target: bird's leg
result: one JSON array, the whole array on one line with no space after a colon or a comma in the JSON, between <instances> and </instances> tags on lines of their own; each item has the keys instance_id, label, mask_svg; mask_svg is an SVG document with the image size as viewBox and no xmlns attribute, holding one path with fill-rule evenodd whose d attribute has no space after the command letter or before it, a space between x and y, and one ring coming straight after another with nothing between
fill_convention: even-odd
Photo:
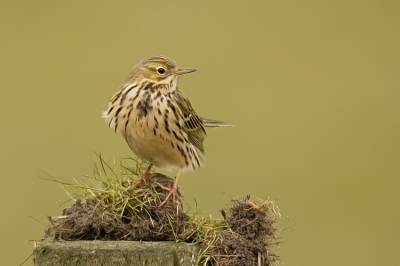
<instances>
[{"instance_id":1,"label":"bird's leg","mask_svg":"<svg viewBox=\"0 0 400 266\"><path fill-rule=\"evenodd\" d=\"M154 166L150 163L145 170L140 176L140 181L142 181L146 182L149 177L149 172L151 169L152 166Z\"/></svg>"},{"instance_id":2,"label":"bird's leg","mask_svg":"<svg viewBox=\"0 0 400 266\"><path fill-rule=\"evenodd\" d=\"M160 207L164 205L172 195L172 200L174 204L177 199L180 203L181 201L181 199L178 193L177 194L178 182L182 171L182 167L180 167L178 172L173 186L172 188L167 188L158 183L159 186L164 190L169 191L169 192L165 199L160 205Z\"/></svg>"},{"instance_id":3,"label":"bird's leg","mask_svg":"<svg viewBox=\"0 0 400 266\"><path fill-rule=\"evenodd\" d=\"M141 182L145 182L146 184L146 182L149 177L149 172L152 166L152 164L150 163L145 170L140 176L138 181L133 184L133 185L127 190L132 191L137 188L137 187Z\"/></svg>"}]
</instances>

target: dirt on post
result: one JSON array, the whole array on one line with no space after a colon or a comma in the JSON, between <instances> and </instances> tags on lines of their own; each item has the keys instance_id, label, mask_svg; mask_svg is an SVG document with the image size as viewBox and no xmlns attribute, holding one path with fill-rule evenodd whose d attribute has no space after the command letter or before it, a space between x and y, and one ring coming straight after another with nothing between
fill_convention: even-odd
<instances>
[{"instance_id":1,"label":"dirt on post","mask_svg":"<svg viewBox=\"0 0 400 266\"><path fill-rule=\"evenodd\" d=\"M262 205L257 205L252 201L249 195L242 200L232 200L232 204L227 214L225 210L221 211L225 221L234 234L230 233L225 233L221 241L221 245L218 247L220 256L220 261L221 265L270 265L279 259L278 254L270 253L268 251L276 242L277 237L276 230L273 226L275 220L267 215L272 206L266 202Z\"/></svg>"},{"instance_id":2,"label":"dirt on post","mask_svg":"<svg viewBox=\"0 0 400 266\"><path fill-rule=\"evenodd\" d=\"M177 205L169 201L161 207L159 201L150 202L142 208L137 210L133 214L131 209L126 208L124 214L120 215L116 215L110 204L110 208L96 208L97 204L96 197L86 199L84 203L80 198L70 207L64 209L62 218L56 220L49 217L50 225L46 232L46 236L51 236L57 239L66 240L105 240L158 241L175 240L174 234L180 234L184 232L185 228L185 223L188 219L187 213L181 211L177 211ZM172 179L164 175L158 174L153 174L147 183L141 182L135 190L143 191L155 189L161 202L167 197L168 192L162 189L158 184L160 184L165 187L172 187L173 183ZM137 199L144 201L148 193L143 193L141 198ZM174 225L173 229L170 224Z\"/></svg>"},{"instance_id":3,"label":"dirt on post","mask_svg":"<svg viewBox=\"0 0 400 266\"><path fill-rule=\"evenodd\" d=\"M273 202L267 201L254 201L248 196L241 200L231 200L231 206L221 212L224 218L223 220L215 220L203 218L183 211L181 207L171 201L160 207L159 206L169 192L160 186L169 188L173 187L173 179L161 174L155 173L145 182L140 183L132 194L124 190L126 201L117 202L109 195L103 195L99 193L94 196L78 199L72 206L64 209L62 216L55 218L49 217L50 224L46 230L45 238L70 241L79 240L101 240L110 241L115 240L138 241L179 241L199 244L202 251L197 265L248 266L267 266L272 265L280 259L275 249L278 237L274 225L277 214ZM123 213L116 213L115 208L121 204L127 204L123 208L117 207Z\"/></svg>"}]
</instances>

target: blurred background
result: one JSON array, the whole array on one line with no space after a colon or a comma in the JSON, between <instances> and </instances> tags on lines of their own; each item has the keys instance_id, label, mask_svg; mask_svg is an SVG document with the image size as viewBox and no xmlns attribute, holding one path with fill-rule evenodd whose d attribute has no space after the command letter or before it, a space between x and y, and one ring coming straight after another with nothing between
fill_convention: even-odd
<instances>
[{"instance_id":1,"label":"blurred background","mask_svg":"<svg viewBox=\"0 0 400 266\"><path fill-rule=\"evenodd\" d=\"M98 160L93 150L100 152L109 161L133 155L121 136L109 129L101 117L111 97L125 80L132 67L144 57L161 54L171 57L182 67L197 68L197 72L180 78L178 85L190 99L198 114L230 123L235 127L210 130L205 144L207 157L205 168L183 175L180 186L188 204L193 207L195 200L204 214L219 218L219 209L226 207L231 198L241 198L248 194L264 199L269 197L280 207L282 218L278 222L284 242L281 246L282 265L396 265L400 259L400 228L397 223L400 216L400 137L400 1L353 1L228 1L10 1L2 0L0 4L1 39L0 46L0 67L2 99L1 162L2 181L0 230L1 234L0 251L1 265L20 265L32 252L32 240L41 240L45 227L30 216L46 224L46 215L58 216L70 203L61 205L67 195L59 185L38 179L43 170L63 181L71 182L72 178L92 173L92 167ZM33 265L31 260L24 265Z\"/></svg>"}]
</instances>

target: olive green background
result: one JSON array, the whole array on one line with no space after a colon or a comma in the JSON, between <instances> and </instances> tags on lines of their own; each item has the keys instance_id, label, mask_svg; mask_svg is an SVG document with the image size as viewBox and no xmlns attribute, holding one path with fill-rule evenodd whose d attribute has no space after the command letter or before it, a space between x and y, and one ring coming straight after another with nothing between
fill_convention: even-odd
<instances>
[{"instance_id":1,"label":"olive green background","mask_svg":"<svg viewBox=\"0 0 400 266\"><path fill-rule=\"evenodd\" d=\"M0 1L1 40L0 44L1 122L1 174L0 265L19 265L32 251L32 243L26 241L42 239L44 226L28 216L46 223L46 215L58 216L67 204L60 206L67 195L59 185L38 179L42 169L63 181L91 173L93 164L98 161L93 150L101 152L109 162L132 154L122 137L110 130L100 116L112 95L124 81L132 67L144 57L161 54L171 57L182 67L197 68L196 72L180 78L178 85L190 99L199 115L229 122L233 127L208 131L206 168L183 175L180 185L188 205L194 207L194 198L204 214L220 217L218 210L226 206L232 197L243 197L248 194L262 198L271 197L280 208L283 217L278 222L285 243L281 244L282 262L286 265L396 265L400 260L400 179L400 122L400 1L394 1L240 1Z\"/></svg>"}]
</instances>

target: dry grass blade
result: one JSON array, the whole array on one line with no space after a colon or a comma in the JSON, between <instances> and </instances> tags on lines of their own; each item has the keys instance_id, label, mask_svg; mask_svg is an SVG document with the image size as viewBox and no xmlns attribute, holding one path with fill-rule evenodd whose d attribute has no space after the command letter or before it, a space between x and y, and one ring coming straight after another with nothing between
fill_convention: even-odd
<instances>
[{"instance_id":1,"label":"dry grass blade","mask_svg":"<svg viewBox=\"0 0 400 266\"><path fill-rule=\"evenodd\" d=\"M281 216L273 201L266 200L252 200L249 195L242 200L232 200L232 204L225 210L220 211L225 219L214 219L210 217L202 217L198 211L187 213L182 210L177 211L178 206L171 202L162 207L158 207L165 198L167 192L161 188L160 184L165 187L172 187L173 179L157 173L152 173L147 182L140 182L132 192L128 189L133 182L137 182L138 175L146 166L132 158L127 158L128 162L133 163L133 167L124 166L121 162L115 162L111 165L106 162L101 154L97 154L101 163L93 167L93 176L85 176L79 181L74 178L74 183L63 182L49 175L43 179L59 183L68 191L69 199L77 199L71 207L65 208L62 215L57 218L49 218L50 224L46 231L46 237L67 240L76 240L80 239L89 240L132 240L155 241L170 240L193 243L200 245L201 249L196 265L211 265L232 266L240 265L269 266L279 261L278 233L274 226L276 218Z\"/></svg>"}]
</instances>

